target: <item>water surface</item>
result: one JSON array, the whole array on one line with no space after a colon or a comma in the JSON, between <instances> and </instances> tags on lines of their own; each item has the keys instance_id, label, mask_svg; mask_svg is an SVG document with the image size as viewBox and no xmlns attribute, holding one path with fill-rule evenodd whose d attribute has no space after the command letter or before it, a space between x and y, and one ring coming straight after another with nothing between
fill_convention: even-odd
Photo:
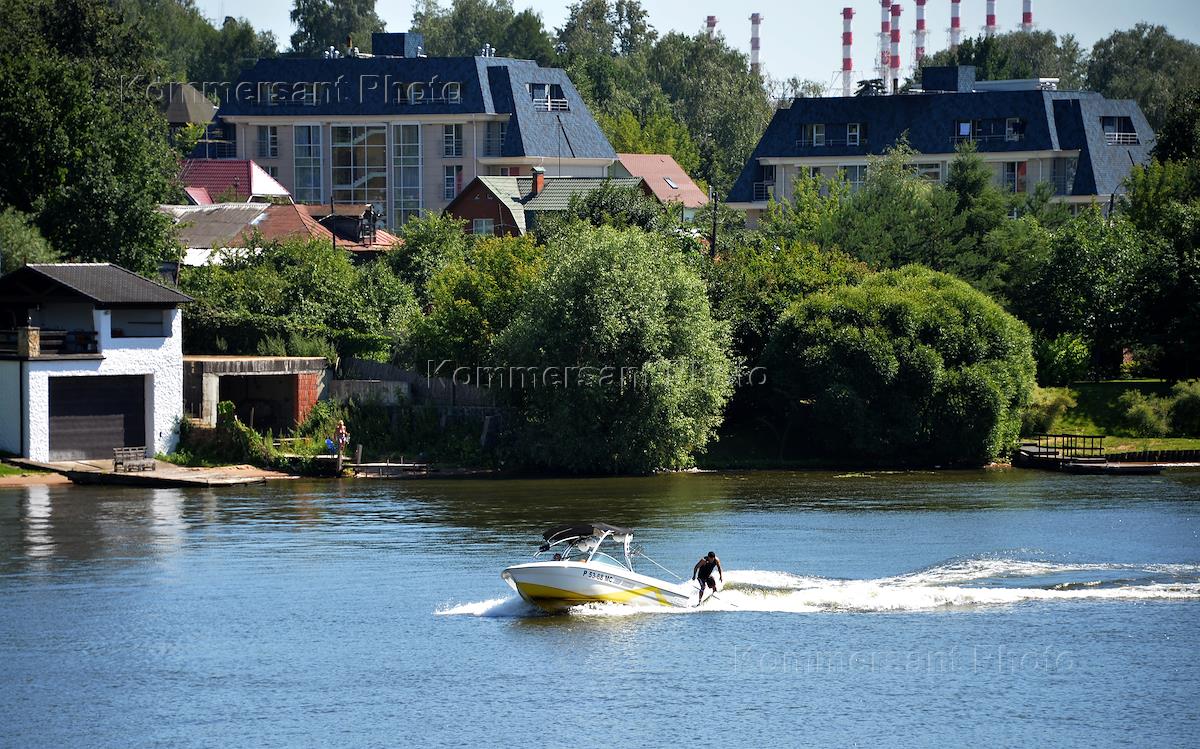
<instances>
[{"instance_id":1,"label":"water surface","mask_svg":"<svg viewBox=\"0 0 1200 749\"><path fill-rule=\"evenodd\" d=\"M223 491L30 487L0 491L0 746L454 746L701 743L717 746L949 746L1196 746L1200 736L1200 473L1176 472L1159 477L1075 477L1016 471L855 475L771 473L669 475L635 480L281 483ZM564 616L541 616L513 597L498 575L503 566L528 559L544 526L577 519L599 519L638 528L637 540L655 560L685 575L702 552L717 550L729 573L718 599L690 611L592 607Z\"/></svg>"}]
</instances>

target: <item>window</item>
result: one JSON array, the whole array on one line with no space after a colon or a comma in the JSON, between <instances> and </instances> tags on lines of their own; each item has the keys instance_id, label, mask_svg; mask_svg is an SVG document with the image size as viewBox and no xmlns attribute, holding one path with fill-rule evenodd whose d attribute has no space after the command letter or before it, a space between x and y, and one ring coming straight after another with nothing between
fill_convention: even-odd
<instances>
[{"instance_id":1,"label":"window","mask_svg":"<svg viewBox=\"0 0 1200 749\"><path fill-rule=\"evenodd\" d=\"M335 126L331 127L332 189L333 200L338 203L371 204L377 212L383 214L387 199L387 159L386 128L382 126Z\"/></svg>"},{"instance_id":2,"label":"window","mask_svg":"<svg viewBox=\"0 0 1200 749\"><path fill-rule=\"evenodd\" d=\"M1137 145L1140 141L1138 135L1130 117L1106 116L1101 118L1102 129L1105 135L1106 143L1110 145Z\"/></svg>"},{"instance_id":3,"label":"window","mask_svg":"<svg viewBox=\"0 0 1200 749\"><path fill-rule=\"evenodd\" d=\"M664 176L663 178L665 182L671 189L676 190L680 189L678 184L669 176Z\"/></svg>"},{"instance_id":4,"label":"window","mask_svg":"<svg viewBox=\"0 0 1200 749\"><path fill-rule=\"evenodd\" d=\"M861 127L860 123L849 123L847 126L847 145L854 146L860 145L861 139Z\"/></svg>"},{"instance_id":5,"label":"window","mask_svg":"<svg viewBox=\"0 0 1200 749\"><path fill-rule=\"evenodd\" d=\"M472 233L476 235L490 235L494 234L494 220L489 218L477 218L472 220Z\"/></svg>"},{"instance_id":6,"label":"window","mask_svg":"<svg viewBox=\"0 0 1200 749\"><path fill-rule=\"evenodd\" d=\"M421 172L422 168L420 126L415 124L398 124L393 126L393 159L392 163L393 215L393 224L399 226L420 215L422 199L421 184Z\"/></svg>"},{"instance_id":7,"label":"window","mask_svg":"<svg viewBox=\"0 0 1200 749\"><path fill-rule=\"evenodd\" d=\"M1007 190L1011 192L1022 193L1026 192L1027 161L1010 161L1003 164L1004 172L1004 184Z\"/></svg>"},{"instance_id":8,"label":"window","mask_svg":"<svg viewBox=\"0 0 1200 749\"><path fill-rule=\"evenodd\" d=\"M463 126L460 124L443 126L443 155L449 158L462 157L463 153Z\"/></svg>"},{"instance_id":9,"label":"window","mask_svg":"<svg viewBox=\"0 0 1200 749\"><path fill-rule=\"evenodd\" d=\"M322 172L321 129L320 125L298 125L293 127L294 178L293 193L298 203L322 203Z\"/></svg>"},{"instance_id":10,"label":"window","mask_svg":"<svg viewBox=\"0 0 1200 749\"><path fill-rule=\"evenodd\" d=\"M498 168L497 176L511 176L513 177L520 176L520 167L512 166L503 166Z\"/></svg>"},{"instance_id":11,"label":"window","mask_svg":"<svg viewBox=\"0 0 1200 749\"><path fill-rule=\"evenodd\" d=\"M461 189L462 185L462 181L463 169L462 165L448 165L444 167L444 199L451 200L455 198Z\"/></svg>"},{"instance_id":12,"label":"window","mask_svg":"<svg viewBox=\"0 0 1200 749\"><path fill-rule=\"evenodd\" d=\"M262 167L268 175L274 179L278 179L279 175L279 171L278 166L270 165L266 165Z\"/></svg>"},{"instance_id":13,"label":"window","mask_svg":"<svg viewBox=\"0 0 1200 749\"><path fill-rule=\"evenodd\" d=\"M536 83L527 84L535 110L546 111L569 111L568 102L560 84Z\"/></svg>"},{"instance_id":14,"label":"window","mask_svg":"<svg viewBox=\"0 0 1200 749\"><path fill-rule=\"evenodd\" d=\"M498 156L502 155L503 147L507 132L507 122L487 122L483 151L485 156Z\"/></svg>"},{"instance_id":15,"label":"window","mask_svg":"<svg viewBox=\"0 0 1200 749\"><path fill-rule=\"evenodd\" d=\"M1006 141L1018 141L1023 139L1025 128L1025 122L1019 118L1006 118L1005 137Z\"/></svg>"},{"instance_id":16,"label":"window","mask_svg":"<svg viewBox=\"0 0 1200 749\"><path fill-rule=\"evenodd\" d=\"M860 189L865 182L867 169L866 165L843 165L838 168L843 173L843 178L850 186L852 191L856 191Z\"/></svg>"},{"instance_id":17,"label":"window","mask_svg":"<svg viewBox=\"0 0 1200 749\"><path fill-rule=\"evenodd\" d=\"M1055 195L1070 195L1073 188L1078 162L1078 157L1057 157L1052 160L1051 173L1051 180Z\"/></svg>"},{"instance_id":18,"label":"window","mask_svg":"<svg viewBox=\"0 0 1200 749\"><path fill-rule=\"evenodd\" d=\"M818 179L822 177L822 168L818 166L810 167L809 166L808 173L809 178L814 179Z\"/></svg>"},{"instance_id":19,"label":"window","mask_svg":"<svg viewBox=\"0 0 1200 749\"><path fill-rule=\"evenodd\" d=\"M821 146L825 145L825 124L805 124L802 139L802 145Z\"/></svg>"},{"instance_id":20,"label":"window","mask_svg":"<svg viewBox=\"0 0 1200 749\"><path fill-rule=\"evenodd\" d=\"M151 309L118 309L111 310L111 335L115 338L144 337L165 337L169 335L168 329L165 324L165 316L163 310Z\"/></svg>"},{"instance_id":21,"label":"window","mask_svg":"<svg viewBox=\"0 0 1200 749\"><path fill-rule=\"evenodd\" d=\"M257 158L278 158L278 135L276 126L259 125L257 129Z\"/></svg>"},{"instance_id":22,"label":"window","mask_svg":"<svg viewBox=\"0 0 1200 749\"><path fill-rule=\"evenodd\" d=\"M956 137L959 139L970 139L974 133L973 122L970 120L958 120L956 123Z\"/></svg>"},{"instance_id":23,"label":"window","mask_svg":"<svg viewBox=\"0 0 1200 749\"><path fill-rule=\"evenodd\" d=\"M912 166L918 177L936 183L941 182L941 163L919 163Z\"/></svg>"},{"instance_id":24,"label":"window","mask_svg":"<svg viewBox=\"0 0 1200 749\"><path fill-rule=\"evenodd\" d=\"M318 84L314 82L307 82L300 84L298 89L293 95L296 100L301 104L305 106L315 106L318 102Z\"/></svg>"}]
</instances>

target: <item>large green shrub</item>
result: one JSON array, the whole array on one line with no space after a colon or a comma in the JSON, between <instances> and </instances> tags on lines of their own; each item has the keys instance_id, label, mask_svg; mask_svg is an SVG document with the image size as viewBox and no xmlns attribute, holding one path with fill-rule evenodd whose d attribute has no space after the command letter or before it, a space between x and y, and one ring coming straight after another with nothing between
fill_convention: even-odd
<instances>
[{"instance_id":1,"label":"large green shrub","mask_svg":"<svg viewBox=\"0 0 1200 749\"><path fill-rule=\"evenodd\" d=\"M1056 422L1071 408L1077 406L1076 401L1067 388L1049 388L1035 387L1029 404L1023 416L1021 434L1025 436L1048 433L1052 431Z\"/></svg>"},{"instance_id":2,"label":"large green shrub","mask_svg":"<svg viewBox=\"0 0 1200 749\"><path fill-rule=\"evenodd\" d=\"M1086 341L1076 333L1064 333L1052 339L1038 338L1035 350L1038 368L1038 379L1043 385L1062 386L1086 378L1091 358L1091 353Z\"/></svg>"},{"instance_id":3,"label":"large green shrub","mask_svg":"<svg viewBox=\"0 0 1200 749\"><path fill-rule=\"evenodd\" d=\"M868 277L860 284L815 294L795 303L784 315L768 346L769 374L781 401L779 406L802 424L807 452L860 463L925 464L983 464L1014 446L1034 382L1031 337L1027 327L986 296L953 277L914 265Z\"/></svg>"},{"instance_id":4,"label":"large green shrub","mask_svg":"<svg viewBox=\"0 0 1200 749\"><path fill-rule=\"evenodd\" d=\"M1170 417L1171 399L1157 397L1134 390L1130 390L1120 395L1118 402L1124 429L1132 436L1145 437L1165 437L1171 432Z\"/></svg>"},{"instance_id":5,"label":"large green shrub","mask_svg":"<svg viewBox=\"0 0 1200 749\"><path fill-rule=\"evenodd\" d=\"M713 436L732 386L728 327L713 318L703 282L665 237L636 230L593 228L579 223L575 231L562 234L547 250L547 269L534 289L525 296L517 317L497 342L514 395L519 415L510 441L512 457L522 465L560 471L601 473L640 472L686 466Z\"/></svg>"},{"instance_id":6,"label":"large green shrub","mask_svg":"<svg viewBox=\"0 0 1200 749\"><path fill-rule=\"evenodd\" d=\"M1172 431L1178 436L1186 436L1193 437L1200 436L1200 379L1177 383L1172 389L1172 402L1170 408L1170 420Z\"/></svg>"}]
</instances>

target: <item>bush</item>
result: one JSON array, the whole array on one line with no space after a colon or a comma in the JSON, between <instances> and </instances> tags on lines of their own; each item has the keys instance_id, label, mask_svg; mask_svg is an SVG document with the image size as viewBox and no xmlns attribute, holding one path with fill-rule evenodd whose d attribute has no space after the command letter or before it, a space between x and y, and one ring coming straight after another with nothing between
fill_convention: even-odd
<instances>
[{"instance_id":1,"label":"bush","mask_svg":"<svg viewBox=\"0 0 1200 749\"><path fill-rule=\"evenodd\" d=\"M1036 347L1039 381L1044 386L1064 386L1087 377L1091 355L1088 345L1080 336L1072 333L1065 333L1051 340L1040 338Z\"/></svg>"},{"instance_id":2,"label":"bush","mask_svg":"<svg viewBox=\"0 0 1200 749\"><path fill-rule=\"evenodd\" d=\"M1171 396L1172 400L1169 411L1171 428L1176 436L1200 437L1200 379L1177 383L1172 389Z\"/></svg>"},{"instance_id":3,"label":"bush","mask_svg":"<svg viewBox=\"0 0 1200 749\"><path fill-rule=\"evenodd\" d=\"M1076 406L1076 401L1067 388L1049 388L1035 387L1031 401L1023 416L1021 434L1027 436L1052 432L1055 422L1065 414L1067 410Z\"/></svg>"},{"instance_id":4,"label":"bush","mask_svg":"<svg viewBox=\"0 0 1200 749\"><path fill-rule=\"evenodd\" d=\"M271 436L259 434L238 420L233 402L223 401L217 405L217 424L215 429L193 429L185 422L181 423L179 444L174 462L190 465L218 465L247 463L261 467L270 467L274 464L275 453Z\"/></svg>"},{"instance_id":5,"label":"bush","mask_svg":"<svg viewBox=\"0 0 1200 749\"><path fill-rule=\"evenodd\" d=\"M1117 401L1122 417L1123 428L1132 436L1145 437L1165 437L1171 432L1169 416L1171 405L1170 399L1147 395L1139 391L1131 390L1122 394Z\"/></svg>"},{"instance_id":6,"label":"bush","mask_svg":"<svg viewBox=\"0 0 1200 749\"><path fill-rule=\"evenodd\" d=\"M881 464L982 464L1003 454L1016 444L1035 376L1030 330L986 296L956 278L915 265L869 276L861 284L815 294L795 303L782 318L768 345L767 360L776 391L795 424L803 424L805 445L810 452L841 460Z\"/></svg>"}]
</instances>

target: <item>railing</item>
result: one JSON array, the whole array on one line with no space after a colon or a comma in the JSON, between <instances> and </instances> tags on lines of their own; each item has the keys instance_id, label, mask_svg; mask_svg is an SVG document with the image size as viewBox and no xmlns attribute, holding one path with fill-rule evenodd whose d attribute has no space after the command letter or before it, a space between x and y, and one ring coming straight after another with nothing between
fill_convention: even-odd
<instances>
[{"instance_id":1,"label":"railing","mask_svg":"<svg viewBox=\"0 0 1200 749\"><path fill-rule=\"evenodd\" d=\"M999 142L1019 142L1024 140L1024 133L1001 133L999 134L977 134L965 136L961 135L951 136L950 142L955 145L966 142L984 143Z\"/></svg>"},{"instance_id":2,"label":"railing","mask_svg":"<svg viewBox=\"0 0 1200 749\"><path fill-rule=\"evenodd\" d=\"M1059 196L1069 195L1073 184L1073 178L1070 179L1065 176L1054 176L1050 179L1045 181L1052 185L1054 195Z\"/></svg>"},{"instance_id":3,"label":"railing","mask_svg":"<svg viewBox=\"0 0 1200 749\"><path fill-rule=\"evenodd\" d=\"M13 355L27 355L31 357L82 354L94 354L99 352L97 331L75 330L69 331L31 328L20 330L0 330L0 354ZM23 346L21 342L23 330L28 342Z\"/></svg>"},{"instance_id":4,"label":"railing","mask_svg":"<svg viewBox=\"0 0 1200 749\"><path fill-rule=\"evenodd\" d=\"M488 157L496 157L502 155L503 143L503 139L497 136L488 136L483 141L483 156Z\"/></svg>"},{"instance_id":5,"label":"railing","mask_svg":"<svg viewBox=\"0 0 1200 749\"><path fill-rule=\"evenodd\" d=\"M819 147L842 146L856 147L866 145L868 141L864 136L856 140L846 139L835 139L827 138L817 142L812 139L801 138L795 142L798 147Z\"/></svg>"},{"instance_id":6,"label":"railing","mask_svg":"<svg viewBox=\"0 0 1200 749\"><path fill-rule=\"evenodd\" d=\"M775 182L758 182L753 184L753 202L761 202L769 200L774 197Z\"/></svg>"},{"instance_id":7,"label":"railing","mask_svg":"<svg viewBox=\"0 0 1200 749\"><path fill-rule=\"evenodd\" d=\"M1136 145L1140 143L1137 133L1133 132L1105 132L1105 138L1107 145Z\"/></svg>"},{"instance_id":8,"label":"railing","mask_svg":"<svg viewBox=\"0 0 1200 749\"><path fill-rule=\"evenodd\" d=\"M548 98L539 98L533 99L534 108L538 111L569 111L569 106L567 98Z\"/></svg>"},{"instance_id":9,"label":"railing","mask_svg":"<svg viewBox=\"0 0 1200 749\"><path fill-rule=\"evenodd\" d=\"M1103 443L1105 435L1043 434L1035 436L1035 441L1039 454L1060 459L1101 459L1105 457Z\"/></svg>"}]
</instances>

